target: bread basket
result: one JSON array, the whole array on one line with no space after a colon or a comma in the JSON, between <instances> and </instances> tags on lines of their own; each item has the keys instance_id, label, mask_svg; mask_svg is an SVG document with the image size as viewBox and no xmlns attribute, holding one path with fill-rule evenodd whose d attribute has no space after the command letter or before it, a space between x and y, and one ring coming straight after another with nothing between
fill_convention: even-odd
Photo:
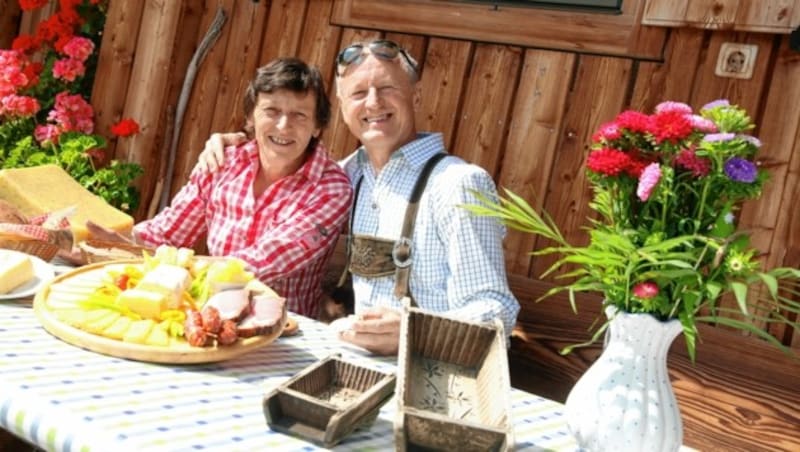
<instances>
[{"instance_id":1,"label":"bread basket","mask_svg":"<svg viewBox=\"0 0 800 452\"><path fill-rule=\"evenodd\" d=\"M35 256L47 262L51 260L57 254L59 247L52 243L37 239L0 231L0 248L22 252L27 254Z\"/></svg>"},{"instance_id":2,"label":"bread basket","mask_svg":"<svg viewBox=\"0 0 800 452\"><path fill-rule=\"evenodd\" d=\"M86 262L90 264L115 260L134 259L139 259L143 257L143 253L146 252L151 255L154 255L154 250L147 247L131 243L101 240L95 239L89 239L79 243L78 246Z\"/></svg>"}]
</instances>

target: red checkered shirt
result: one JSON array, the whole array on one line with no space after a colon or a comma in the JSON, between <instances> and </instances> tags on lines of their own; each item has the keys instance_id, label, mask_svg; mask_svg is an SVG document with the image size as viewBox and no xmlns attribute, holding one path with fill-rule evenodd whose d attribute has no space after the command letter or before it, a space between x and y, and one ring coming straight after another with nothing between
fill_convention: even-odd
<instances>
[{"instance_id":1,"label":"red checkered shirt","mask_svg":"<svg viewBox=\"0 0 800 452\"><path fill-rule=\"evenodd\" d=\"M348 215L352 197L352 189L347 177L335 161L329 158L323 145L319 145L297 172L270 185L258 198L254 198L252 188L259 166L258 148L254 140L245 144L225 148L225 167L212 174L196 166L192 172L189 181L173 198L171 205L152 219L135 225L134 232L140 242L152 246L163 244L179 247L190 247L206 233L209 253L215 256L232 256L247 261L259 278L287 299L289 310L312 317L317 315L321 293L321 282L327 262Z\"/></svg>"}]
</instances>

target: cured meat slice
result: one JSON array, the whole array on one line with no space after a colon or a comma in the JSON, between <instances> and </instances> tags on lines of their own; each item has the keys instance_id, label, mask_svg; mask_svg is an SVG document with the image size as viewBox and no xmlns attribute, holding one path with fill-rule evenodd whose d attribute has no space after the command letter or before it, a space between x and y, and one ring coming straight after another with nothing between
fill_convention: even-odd
<instances>
[{"instance_id":1,"label":"cured meat slice","mask_svg":"<svg viewBox=\"0 0 800 452\"><path fill-rule=\"evenodd\" d=\"M250 337L258 335L267 335L276 331L276 328L283 328L286 321L286 311L285 307L286 299L265 294L254 296L250 304L251 313L240 322L237 328L237 333L239 337Z\"/></svg>"},{"instance_id":2,"label":"cured meat slice","mask_svg":"<svg viewBox=\"0 0 800 452\"><path fill-rule=\"evenodd\" d=\"M250 304L249 291L242 289L236 290L226 290L212 295L206 303L204 309L208 307L215 307L219 313L219 318L221 321L232 320L236 322L245 316L250 313Z\"/></svg>"}]
</instances>

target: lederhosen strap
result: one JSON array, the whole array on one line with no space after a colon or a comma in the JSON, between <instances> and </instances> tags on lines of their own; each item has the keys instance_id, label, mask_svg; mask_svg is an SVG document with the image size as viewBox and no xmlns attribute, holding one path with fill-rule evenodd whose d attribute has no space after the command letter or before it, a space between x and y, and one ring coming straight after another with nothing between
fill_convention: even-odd
<instances>
[{"instance_id":1,"label":"lederhosen strap","mask_svg":"<svg viewBox=\"0 0 800 452\"><path fill-rule=\"evenodd\" d=\"M395 286L394 293L396 297L401 298L408 296L414 306L415 304L409 290L410 269L412 261L412 251L411 246L416 217L421 196L424 191L431 173L436 164L448 154L440 153L431 157L425 164L413 188L405 214L400 237L394 244L391 255L395 268ZM340 280L340 286L344 283L351 264L352 254L352 241L353 235L352 230L355 217L355 212L362 181L363 175L356 184L354 196L355 200L350 219L350 232L346 249L346 263L344 272Z\"/></svg>"}]
</instances>

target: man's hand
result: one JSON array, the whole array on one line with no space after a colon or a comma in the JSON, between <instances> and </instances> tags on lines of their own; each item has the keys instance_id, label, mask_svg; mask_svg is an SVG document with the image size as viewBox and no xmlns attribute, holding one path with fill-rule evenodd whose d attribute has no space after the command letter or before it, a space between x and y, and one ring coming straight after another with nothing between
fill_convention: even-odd
<instances>
[{"instance_id":1,"label":"man's hand","mask_svg":"<svg viewBox=\"0 0 800 452\"><path fill-rule=\"evenodd\" d=\"M247 140L246 134L239 132L233 133L213 133L206 142L203 150L199 156L197 165L209 172L213 173L224 166L224 147L232 145L239 145Z\"/></svg>"},{"instance_id":2,"label":"man's hand","mask_svg":"<svg viewBox=\"0 0 800 452\"><path fill-rule=\"evenodd\" d=\"M363 348L378 355L396 355L398 351L401 315L399 311L388 308L373 308L367 310L358 316L358 320L354 321L351 329L339 333L341 339Z\"/></svg>"}]
</instances>

